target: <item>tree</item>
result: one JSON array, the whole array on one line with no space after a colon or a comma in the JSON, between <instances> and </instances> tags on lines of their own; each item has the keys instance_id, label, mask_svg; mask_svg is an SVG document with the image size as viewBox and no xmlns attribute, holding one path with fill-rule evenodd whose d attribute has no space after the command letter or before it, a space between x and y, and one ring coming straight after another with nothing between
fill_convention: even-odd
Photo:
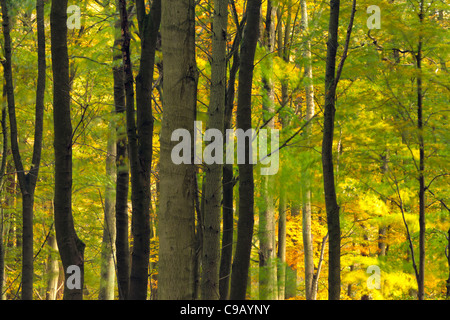
<instances>
[{"instance_id":1,"label":"tree","mask_svg":"<svg viewBox=\"0 0 450 320\"><path fill-rule=\"evenodd\" d=\"M30 169L26 174L22 161L18 143L18 134L15 107L14 90L12 70L12 53L10 31L10 19L6 0L1 2L2 7L5 48L5 60L3 64L6 87L11 136L11 148L22 195L22 215L23 219L22 246L22 300L32 300L33 296L33 215L34 195L38 177L41 158L43 127L44 97L46 78L45 42L44 19L44 4L43 0L36 1L38 44L38 74L36 94L35 121L34 143L32 161Z\"/></svg>"},{"instance_id":2,"label":"tree","mask_svg":"<svg viewBox=\"0 0 450 320\"><path fill-rule=\"evenodd\" d=\"M233 200L234 188L236 181L233 175L233 164L225 163L223 166L223 173L222 186L223 192L222 209L223 219L222 242L221 257L219 275L219 292L221 301L229 298L229 293L233 248L234 221L233 217L234 205ZM239 69L240 59L239 45L242 38L242 33L245 22L245 15L240 22L239 20L234 0L231 3L233 20L237 30L230 52L233 52L233 60L228 79L228 84L226 92L226 101L224 113L224 132L232 127L232 116L234 104L236 75Z\"/></svg>"},{"instance_id":3,"label":"tree","mask_svg":"<svg viewBox=\"0 0 450 320\"><path fill-rule=\"evenodd\" d=\"M159 257L158 298L163 300L170 299L193 299L194 289L195 230L194 194L195 168L192 161L188 163L174 164L171 159L171 153L175 144L171 139L173 131L177 129L186 129L192 138L194 134L194 124L196 109L196 99L198 74L195 57L195 32L194 28L195 8L193 0L164 0L162 4L162 14L161 25L162 47L164 57L163 80L163 117L160 142L160 203L159 234L160 246Z\"/></svg>"},{"instance_id":4,"label":"tree","mask_svg":"<svg viewBox=\"0 0 450 320\"><path fill-rule=\"evenodd\" d=\"M146 299L147 293L148 271L150 248L150 181L153 145L153 121L151 95L156 46L161 17L161 0L153 1L150 13L145 13L145 4L143 0L138 0L136 5L141 41L141 58L139 72L136 78L136 104L137 126L134 122L134 109L131 104L127 104L127 127L131 167L132 205L133 209L132 220L133 247L130 280L130 299ZM132 87L132 75L127 74L128 78ZM133 97L127 94L127 101ZM131 59L123 62L126 63L131 63ZM127 72L127 66L124 71Z\"/></svg>"},{"instance_id":5,"label":"tree","mask_svg":"<svg viewBox=\"0 0 450 320\"><path fill-rule=\"evenodd\" d=\"M276 272L275 225L275 217L273 197L270 188L274 179L270 176L261 176L262 200L259 210L259 237L260 241L259 260L259 295L262 300L267 299L271 300L277 297ZM263 120L267 128L274 129L274 120L272 115L274 112L274 95L275 95L273 79L273 55L275 48L275 18L277 7L269 0L267 0L267 8L265 26L263 37L263 43L267 55L264 60L262 81L263 87L263 107Z\"/></svg>"},{"instance_id":6,"label":"tree","mask_svg":"<svg viewBox=\"0 0 450 320\"><path fill-rule=\"evenodd\" d=\"M117 272L117 276L119 299L124 300L128 299L130 266L129 259L128 204L129 174L126 121L124 116L125 110L125 100L124 77L121 48L118 47L122 43L120 19L116 19L114 30L113 60L114 64L113 69L113 75L114 101L116 117L116 168L117 172L116 185L115 213L116 225L116 237L115 244L116 248ZM119 13L119 2L116 0L116 12Z\"/></svg>"},{"instance_id":7,"label":"tree","mask_svg":"<svg viewBox=\"0 0 450 320\"><path fill-rule=\"evenodd\" d=\"M67 0L52 1L50 20L51 30L51 45L53 80L53 107L54 131L55 177L54 214L56 238L63 266L65 277L63 299L68 300L81 300L83 296L84 270L84 255L85 243L77 237L72 212L72 144L71 103L69 71L69 62L67 42ZM70 266L77 266L80 271L79 287L71 289L67 286L69 275L67 271Z\"/></svg>"},{"instance_id":8,"label":"tree","mask_svg":"<svg viewBox=\"0 0 450 320\"><path fill-rule=\"evenodd\" d=\"M221 183L223 166L219 163L207 163L204 182L206 186L204 195L203 228L202 278L201 295L202 299L219 299L219 268L220 246L220 214L222 195ZM216 133L223 137L224 125L226 95L226 68L227 58L226 46L227 36L228 2L225 0L214 0L214 16L212 26L213 31L211 71L211 86L210 103L208 109L209 120L208 129L217 129Z\"/></svg>"},{"instance_id":9,"label":"tree","mask_svg":"<svg viewBox=\"0 0 450 320\"><path fill-rule=\"evenodd\" d=\"M307 300L315 300L316 292L313 292L314 282L319 280L314 278L314 263L313 258L314 254L313 249L311 223L311 216L312 212L311 207L311 173L307 170L303 170L302 175L303 180L302 187L302 215L303 227L302 229L303 243L305 255L304 261L305 267L305 294ZM306 0L301 0L301 20L303 32L306 34L307 39L304 46L303 56L305 60L304 65L304 72L307 83L305 84L306 100L306 121L310 121L315 114L313 78L311 56L311 43L309 39L308 14ZM311 145L310 141L312 133L311 124L308 124L305 130L308 147Z\"/></svg>"},{"instance_id":10,"label":"tree","mask_svg":"<svg viewBox=\"0 0 450 320\"><path fill-rule=\"evenodd\" d=\"M347 54L350 37L354 19L356 0L353 1L353 7L348 29L346 41L342 57L336 72L336 58L338 43L338 34L339 20L340 0L331 0L327 48L325 83L325 96L324 123L322 147L322 156L323 178L325 197L325 201L329 234L329 267L328 284L329 300L340 300L340 249L341 234L339 208L336 195L333 162L333 141L336 95L337 86Z\"/></svg>"},{"instance_id":11,"label":"tree","mask_svg":"<svg viewBox=\"0 0 450 320\"><path fill-rule=\"evenodd\" d=\"M248 163L239 164L239 215L236 250L232 268L230 299L235 299L244 300L246 291L254 222L254 193L253 166L247 158ZM260 17L261 0L248 0L246 9L247 15L247 21L244 32L240 52L240 69L238 89L237 127L245 131L252 128L251 117L251 98L255 51L258 37L258 29ZM250 140L245 146L245 155L252 155Z\"/></svg>"},{"instance_id":12,"label":"tree","mask_svg":"<svg viewBox=\"0 0 450 320\"><path fill-rule=\"evenodd\" d=\"M111 123L109 129L110 130L107 143L106 170L106 174L109 180L105 189L104 210L104 219L102 243L101 262L101 275L99 295L99 300L114 300L115 261L116 224L115 213L114 209L115 205L114 189L114 185L116 173L115 162L116 153L115 128Z\"/></svg>"}]
</instances>

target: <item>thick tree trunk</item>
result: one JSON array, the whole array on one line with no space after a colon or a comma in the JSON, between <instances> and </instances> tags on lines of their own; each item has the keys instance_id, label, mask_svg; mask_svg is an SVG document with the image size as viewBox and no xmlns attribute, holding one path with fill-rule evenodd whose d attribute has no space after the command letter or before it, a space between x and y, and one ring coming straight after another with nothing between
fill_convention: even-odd
<instances>
[{"instance_id":1,"label":"thick tree trunk","mask_svg":"<svg viewBox=\"0 0 450 320\"><path fill-rule=\"evenodd\" d=\"M189 132L192 142L194 135L194 124L196 109L196 96L198 73L195 58L195 6L193 0L163 0L162 5L162 17L161 26L163 55L164 53L163 98L164 110L160 143L161 147L160 156L160 206L159 229L160 246L158 288L158 298L163 300L170 299L192 299L194 294L195 230L194 192L195 182L195 168L192 163L175 165L171 158L171 152L177 142L171 140L171 135L175 129L185 129Z\"/></svg>"},{"instance_id":2,"label":"thick tree trunk","mask_svg":"<svg viewBox=\"0 0 450 320\"><path fill-rule=\"evenodd\" d=\"M336 57L338 42L339 12L340 6L340 0L330 0L330 14L328 35L326 67L325 84L325 99L324 122L322 149L322 160L326 210L329 235L329 263L328 292L330 300L339 300L340 296L340 228L339 213L340 209L337 203L335 187L333 160L333 141L335 110L335 94L336 90L335 81Z\"/></svg>"},{"instance_id":3,"label":"thick tree trunk","mask_svg":"<svg viewBox=\"0 0 450 320\"><path fill-rule=\"evenodd\" d=\"M239 164L239 215L236 250L232 270L230 299L237 300L244 300L246 296L246 291L252 241L254 221L254 193L253 166L250 162L251 153L251 141L245 144L245 154L249 163ZM240 71L238 89L237 127L245 131L252 128L251 117L251 99L254 59L258 37L261 4L261 0L249 0L247 3L247 24L245 28L241 47L240 58Z\"/></svg>"},{"instance_id":4,"label":"thick tree trunk","mask_svg":"<svg viewBox=\"0 0 450 320\"><path fill-rule=\"evenodd\" d=\"M57 242L65 274L64 299L69 300L83 299L84 271L84 251L85 245L78 237L75 230L72 212L72 128L70 112L70 97L69 64L67 41L67 0L52 1L50 21L51 25L51 46L53 77L54 140L55 164L55 183L54 206L55 229ZM80 268L80 280L81 288L68 289L67 282L68 275L67 269L71 264Z\"/></svg>"},{"instance_id":5,"label":"thick tree trunk","mask_svg":"<svg viewBox=\"0 0 450 320\"><path fill-rule=\"evenodd\" d=\"M202 265L201 288L201 298L205 300L219 299L219 270L220 248L220 233L222 189L222 172L223 168L222 164L216 163L207 163L205 178L206 189L204 194L203 227L203 242ZM223 137L224 122L226 83L226 69L227 55L226 48L227 34L228 0L214 0L214 16L212 26L213 30L211 72L211 86L210 103L208 108L209 120L208 129L217 129Z\"/></svg>"},{"instance_id":6,"label":"thick tree trunk","mask_svg":"<svg viewBox=\"0 0 450 320\"><path fill-rule=\"evenodd\" d=\"M116 187L115 212L116 226L116 238L115 242L116 250L117 276L119 299L124 300L128 299L130 267L129 258L128 203L129 175L129 168L126 131L124 75L123 69L122 56L121 50L119 47L122 42L121 33L120 19L117 19L115 26L115 39L113 49L113 61L120 65L113 67L114 99L116 118L116 168L117 172ZM118 7L118 1L116 1L116 11L119 12Z\"/></svg>"}]
</instances>

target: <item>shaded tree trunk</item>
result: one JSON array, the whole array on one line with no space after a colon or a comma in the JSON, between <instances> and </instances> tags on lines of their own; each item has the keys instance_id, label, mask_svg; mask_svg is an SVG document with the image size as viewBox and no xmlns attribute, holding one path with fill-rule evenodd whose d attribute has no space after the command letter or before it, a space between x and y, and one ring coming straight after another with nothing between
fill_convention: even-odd
<instances>
[{"instance_id":1,"label":"shaded tree trunk","mask_svg":"<svg viewBox=\"0 0 450 320\"><path fill-rule=\"evenodd\" d=\"M201 289L201 298L205 300L219 299L219 271L220 249L220 214L222 195L222 185L221 185L223 166L218 163L206 163L205 181L206 189L204 194L203 227L203 241L202 264ZM214 15L213 22L211 74L211 85L210 102L208 110L209 120L208 129L217 129L223 138L226 94L226 69L227 55L226 48L227 34L228 0L214 0Z\"/></svg>"},{"instance_id":2,"label":"shaded tree trunk","mask_svg":"<svg viewBox=\"0 0 450 320\"><path fill-rule=\"evenodd\" d=\"M126 128L125 107L125 100L124 77L123 66L121 49L118 47L122 44L120 19L116 19L114 34L115 39L113 47L113 62L120 65L113 67L114 97L114 101L116 117L115 121L116 127L116 168L117 172L116 185L115 213L116 225L116 238L115 242L116 250L117 276L119 299L124 300L128 299L130 267L129 258L128 201L129 177L129 169ZM118 0L116 2L116 12L119 12Z\"/></svg>"},{"instance_id":3,"label":"shaded tree trunk","mask_svg":"<svg viewBox=\"0 0 450 320\"><path fill-rule=\"evenodd\" d=\"M337 202L333 163L333 143L336 95L336 89L347 55L354 18L356 10L356 0L352 1L352 9L342 56L336 72L336 58L338 42L338 36L340 0L331 0L327 48L326 68L325 79L325 99L324 122L322 146L322 158L323 176L329 240L329 265L328 288L328 300L340 300L340 216L339 214L340 208Z\"/></svg>"},{"instance_id":4,"label":"shaded tree trunk","mask_svg":"<svg viewBox=\"0 0 450 320\"><path fill-rule=\"evenodd\" d=\"M150 180L152 156L153 134L153 120L151 98L156 44L161 16L161 0L153 1L150 13L146 14L144 0L137 0L136 5L139 27L139 31L141 38L141 58L139 72L136 78L136 114L137 124L134 120L134 105L128 99L134 99L132 93L133 79L131 67L131 62L128 48L128 58L124 62L126 79L125 83L127 112L127 129L129 146L131 170L132 229L133 239L133 248L131 258L130 289L129 299L135 299L145 300L147 296L148 274L150 247L150 203L151 199L150 188ZM130 68L127 67L126 63L130 63ZM125 37L124 44L128 41ZM122 20L122 28L125 26Z\"/></svg>"},{"instance_id":5,"label":"shaded tree trunk","mask_svg":"<svg viewBox=\"0 0 450 320\"><path fill-rule=\"evenodd\" d=\"M196 256L195 249L195 212L194 208L195 186L195 168L192 162L187 164L183 163L177 165L172 162L171 153L177 142L171 141L171 135L175 129L185 129L190 135L191 141L194 136L194 123L196 111L196 101L198 73L195 58L195 5L193 0L163 0L162 5L162 18L161 22L162 48L164 56L163 109L164 110L160 142L160 206L159 229L160 247L158 285L158 298L163 300L172 299L193 299L194 293L194 268Z\"/></svg>"},{"instance_id":6,"label":"shaded tree trunk","mask_svg":"<svg viewBox=\"0 0 450 320\"><path fill-rule=\"evenodd\" d=\"M19 182L22 198L22 215L23 219L22 240L22 300L32 300L33 296L33 275L34 271L33 266L33 216L34 194L37 182L41 157L43 126L44 98L46 70L45 49L44 10L44 4L43 0L37 0L36 5L37 19L38 59L38 73L36 93L34 142L33 148L32 163L29 171L26 173L22 162L18 142L18 135L15 108L13 80L12 72L11 51L10 24L8 8L5 0L1 2L2 7L4 40L5 44L5 51L4 72L7 96L11 136L11 148Z\"/></svg>"},{"instance_id":7,"label":"shaded tree trunk","mask_svg":"<svg viewBox=\"0 0 450 320\"><path fill-rule=\"evenodd\" d=\"M7 107L2 104L1 107L1 117L0 121L3 138L2 145L2 157L0 167L0 197L3 190L3 180L5 176L6 168L7 164L8 144L7 121ZM5 281L5 247L4 242L5 228L5 221L4 210L3 205L0 209L1 214L0 229L0 300L3 300L3 289ZM3 98L6 94L6 87L4 84L3 89Z\"/></svg>"},{"instance_id":8,"label":"shaded tree trunk","mask_svg":"<svg viewBox=\"0 0 450 320\"><path fill-rule=\"evenodd\" d=\"M418 287L418 300L424 300L424 294L425 296L424 287L425 259L425 233L426 229L425 212L425 190L426 190L424 178L425 164L423 129L423 97L421 65L422 61L422 48L423 44L422 39L422 28L419 31L419 36L418 51L416 56L416 60L418 72L417 81L417 110L418 120L417 124L419 143L419 258ZM420 10L419 17L421 26L422 26L425 12L424 9L424 0L420 0Z\"/></svg>"},{"instance_id":9,"label":"shaded tree trunk","mask_svg":"<svg viewBox=\"0 0 450 320\"><path fill-rule=\"evenodd\" d=\"M339 13L340 5L340 0L330 0L330 14L328 35L325 82L325 99L324 122L322 149L322 159L325 199L329 237L329 265L328 288L329 300L339 300L340 296L340 228L339 213L340 209L337 203L335 185L333 162L333 141L335 110L335 94L336 90L335 81L336 57L338 42Z\"/></svg>"},{"instance_id":10,"label":"shaded tree trunk","mask_svg":"<svg viewBox=\"0 0 450 320\"><path fill-rule=\"evenodd\" d=\"M450 227L448 231L447 241L446 252L445 252L447 259L448 266L449 276L446 282L446 289L447 287L446 295L447 299L450 298Z\"/></svg>"},{"instance_id":11,"label":"shaded tree trunk","mask_svg":"<svg viewBox=\"0 0 450 320\"><path fill-rule=\"evenodd\" d=\"M233 191L235 183L233 175L233 165L225 163L223 166L223 177L222 181L223 197L222 203L223 217L222 244L219 274L219 293L221 301L229 299L229 293L233 246L234 223L233 218L234 208L233 199ZM231 2L234 21L238 30L234 39L231 51L233 54L233 62L230 70L227 90L226 93L226 101L224 113L224 132L231 128L232 114L234 104L236 75L239 68L240 59L239 48L240 40L242 37L242 31L245 23L244 19L239 23L234 2Z\"/></svg>"},{"instance_id":12,"label":"shaded tree trunk","mask_svg":"<svg viewBox=\"0 0 450 320\"><path fill-rule=\"evenodd\" d=\"M55 228L57 242L65 274L64 294L63 298L67 300L83 299L84 271L84 251L85 245L78 237L75 230L72 212L72 128L70 112L70 92L69 63L67 43L67 0L52 1L50 21L51 27L51 44L53 79L54 140L55 164L55 185L54 206ZM80 267L80 288L69 289L67 285L67 268L72 265Z\"/></svg>"},{"instance_id":13,"label":"shaded tree trunk","mask_svg":"<svg viewBox=\"0 0 450 320\"><path fill-rule=\"evenodd\" d=\"M239 215L236 250L232 270L230 299L237 300L244 300L246 296L246 285L247 283L253 232L254 220L254 193L253 166L250 162L251 153L251 141L245 144L245 154L248 158L248 163L239 164ZM261 0L248 0L246 9L247 15L247 22L243 36L240 54L240 71L238 89L237 127L245 131L252 128L251 119L251 97L254 63L254 59L258 37L261 4Z\"/></svg>"}]
</instances>

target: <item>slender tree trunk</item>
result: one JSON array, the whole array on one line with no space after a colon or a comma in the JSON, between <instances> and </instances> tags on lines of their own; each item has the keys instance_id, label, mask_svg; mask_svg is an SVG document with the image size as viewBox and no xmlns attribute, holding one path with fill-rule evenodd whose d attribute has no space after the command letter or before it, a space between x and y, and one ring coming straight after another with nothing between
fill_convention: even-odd
<instances>
[{"instance_id":1,"label":"slender tree trunk","mask_svg":"<svg viewBox=\"0 0 450 320\"><path fill-rule=\"evenodd\" d=\"M278 250L277 254L278 262L277 272L278 294L278 299L283 300L286 298L286 293L285 295L286 287L286 213L287 207L286 202L287 198L286 196L286 192L283 186L280 192L279 207L278 235Z\"/></svg>"},{"instance_id":2,"label":"slender tree trunk","mask_svg":"<svg viewBox=\"0 0 450 320\"><path fill-rule=\"evenodd\" d=\"M446 282L446 289L447 287L446 296L448 300L450 297L450 227L448 231L447 241L446 254L448 266L449 276Z\"/></svg>"},{"instance_id":3,"label":"slender tree trunk","mask_svg":"<svg viewBox=\"0 0 450 320\"><path fill-rule=\"evenodd\" d=\"M245 154L248 158L248 163L239 164L239 215L236 250L232 270L230 299L237 300L244 300L246 296L246 285L247 283L253 232L254 220L254 193L253 166L250 162L251 153L251 141L245 145ZM240 54L240 71L238 89L237 127L245 131L252 128L251 119L251 99L254 59L258 37L261 4L261 0L249 0L247 3L247 23L243 36Z\"/></svg>"},{"instance_id":4,"label":"slender tree trunk","mask_svg":"<svg viewBox=\"0 0 450 320\"><path fill-rule=\"evenodd\" d=\"M425 161L424 149L423 126L423 98L421 65L422 61L422 34L419 34L419 39L418 50L416 58L418 72L417 81L417 105L418 121L417 125L418 129L419 145L419 267L418 290L418 300L424 300L424 294L425 296L424 287L425 259L425 233L426 229L425 212L425 183L424 179ZM421 27L423 24L424 14L424 0L420 0L420 12L419 16ZM422 27L418 32L422 33Z\"/></svg>"},{"instance_id":5,"label":"slender tree trunk","mask_svg":"<svg viewBox=\"0 0 450 320\"><path fill-rule=\"evenodd\" d=\"M339 300L340 296L340 233L339 208L336 197L333 161L333 141L335 110L335 94L336 90L335 81L336 57L338 42L338 34L339 18L340 0L330 0L330 13L328 37L325 82L325 100L324 121L322 151L322 159L325 199L329 237L329 263L328 292L330 300Z\"/></svg>"},{"instance_id":6,"label":"slender tree trunk","mask_svg":"<svg viewBox=\"0 0 450 320\"><path fill-rule=\"evenodd\" d=\"M205 178L205 184L207 187L204 194L203 227L202 279L201 292L202 299L206 300L219 299L219 270L220 248L220 223L222 192L221 184L223 165L216 163L207 164ZM210 102L208 110L209 118L208 129L217 129L223 137L224 122L226 83L226 69L227 55L226 48L227 34L228 0L214 0L214 15L213 22L211 74L211 87Z\"/></svg>"},{"instance_id":7,"label":"slender tree trunk","mask_svg":"<svg viewBox=\"0 0 450 320\"><path fill-rule=\"evenodd\" d=\"M278 250L277 254L278 260L277 274L278 290L278 299L286 299L286 272L287 268L286 261L286 222L287 200L286 188L283 182L280 187L279 209L278 230ZM289 62L290 53L289 44L291 29L291 23L292 1L290 0L287 3L287 15L285 28L283 35L282 20L282 14L281 7L278 7L277 13L278 17L278 27L277 31L278 35L278 55L285 62ZM281 82L281 108L285 108L289 102L288 88L288 75L283 75ZM288 124L288 119L282 112L280 115L280 120L282 128L286 127ZM280 169L281 181L287 178L282 166Z\"/></svg>"},{"instance_id":8,"label":"slender tree trunk","mask_svg":"<svg viewBox=\"0 0 450 320\"><path fill-rule=\"evenodd\" d=\"M110 124L107 145L106 168L106 173L108 180L105 190L104 209L103 236L102 241L101 264L101 270L100 287L98 299L101 300L114 300L115 260L115 251L116 229L116 225L114 208L115 206L114 187L116 173L115 170L115 163L116 149L114 127Z\"/></svg>"},{"instance_id":9,"label":"slender tree trunk","mask_svg":"<svg viewBox=\"0 0 450 320\"><path fill-rule=\"evenodd\" d=\"M311 179L312 173L307 170L303 170L302 175L303 180L302 187L302 200L303 206L302 210L303 226L302 231L304 250L305 278L305 282L306 300L314 300L315 294L312 289L313 288L314 266L313 256L314 256L313 248L311 222L311 216L312 212L311 207ZM306 101L306 121L310 121L315 112L314 99L314 88L312 83L313 79L311 56L311 44L309 38L308 16L306 0L301 0L301 22L303 31L307 38L305 42L303 56L305 60L304 62ZM308 147L310 144L312 129L311 124L308 124L305 129L306 136Z\"/></svg>"},{"instance_id":10,"label":"slender tree trunk","mask_svg":"<svg viewBox=\"0 0 450 320\"><path fill-rule=\"evenodd\" d=\"M261 184L262 204L260 208L259 227L260 248L259 257L259 298L263 300L273 300L277 298L275 246L275 224L273 196L270 191L269 188L273 180L271 176L263 176ZM275 19L276 9L271 0L267 0L267 5L266 22L263 38L263 42L268 55L263 62L265 65L262 79L263 87L263 119L264 123L268 122L266 126L270 129L274 129L274 119L268 121L274 111L274 98L273 73L273 62L272 53L274 52L275 40Z\"/></svg>"},{"instance_id":11,"label":"slender tree trunk","mask_svg":"<svg viewBox=\"0 0 450 320\"><path fill-rule=\"evenodd\" d=\"M196 97L198 73L195 58L195 5L193 0L163 0L162 5L162 19L161 23L162 41L162 47L164 56L163 95L164 112L160 142L161 147L160 156L160 209L159 228L160 246L158 288L158 297L163 300L170 299L192 299L194 294L194 259L196 259L195 248L195 217L194 204L195 168L192 163L175 165L171 159L171 152L176 143L170 139L173 131L177 129L187 129L192 139L194 135L194 124L196 109Z\"/></svg>"},{"instance_id":12,"label":"slender tree trunk","mask_svg":"<svg viewBox=\"0 0 450 320\"><path fill-rule=\"evenodd\" d=\"M153 120L151 99L153 75L156 45L161 15L161 0L153 1L150 14L146 14L144 0L137 0L136 6L139 24L139 30L141 37L141 57L139 73L136 78L136 106L137 126L134 121L134 103L128 101L135 98L131 94L133 83L130 56L124 61L126 78L125 87L127 94L127 127L131 167L132 205L132 223L133 245L130 280L130 299L135 299L145 300L147 296L149 255L150 251L150 180L152 156ZM130 69L125 65L130 63Z\"/></svg>"},{"instance_id":13,"label":"slender tree trunk","mask_svg":"<svg viewBox=\"0 0 450 320\"><path fill-rule=\"evenodd\" d=\"M51 25L51 48L52 58L53 80L54 140L55 164L55 181L54 212L56 237L65 275L64 299L69 300L83 299L84 271L84 251L85 245L78 237L75 230L72 212L72 128L70 112L70 98L69 63L67 43L67 0L52 1L50 21ZM68 274L67 269L71 264L80 268L80 288L70 289L67 285Z\"/></svg>"},{"instance_id":14,"label":"slender tree trunk","mask_svg":"<svg viewBox=\"0 0 450 320\"><path fill-rule=\"evenodd\" d=\"M125 100L124 77L121 49L118 47L122 44L120 19L117 19L115 26L115 39L113 49L113 62L119 64L119 66L113 66L114 98L116 116L116 168L117 172L116 187L115 212L116 226L116 238L115 242L116 250L117 276L119 299L124 300L128 299L130 270L129 259L129 237L128 200L129 178L129 168L127 142L125 112ZM119 12L118 0L116 2L116 12Z\"/></svg>"},{"instance_id":15,"label":"slender tree trunk","mask_svg":"<svg viewBox=\"0 0 450 320\"><path fill-rule=\"evenodd\" d=\"M0 197L3 190L5 190L3 187L3 180L5 176L6 168L7 164L8 144L7 119L7 107L2 100L1 111L1 128L3 137L2 146L2 156L0 168ZM3 296L4 289L3 289L5 282L5 265L6 247L4 244L4 236L6 232L4 210L3 206L0 209L1 216L0 233L0 300L3 300L4 294ZM3 94L2 98L6 97L6 87L4 84L3 89Z\"/></svg>"},{"instance_id":16,"label":"slender tree trunk","mask_svg":"<svg viewBox=\"0 0 450 320\"><path fill-rule=\"evenodd\" d=\"M223 195L223 219L222 242L221 258L219 274L219 292L221 301L229 299L229 293L233 246L234 223L233 216L233 191L235 183L233 176L233 164L223 164L223 177L222 181ZM231 127L233 106L234 106L236 76L240 63L240 57L239 46L242 36L242 32L245 22L244 20L239 23L234 2L232 2L233 16L236 25L238 29L232 46L231 52L233 52L233 62L229 74L228 87L226 93L226 100L224 122L224 132Z\"/></svg>"},{"instance_id":17,"label":"slender tree trunk","mask_svg":"<svg viewBox=\"0 0 450 320\"><path fill-rule=\"evenodd\" d=\"M36 94L34 143L31 168L28 173L25 173L19 149L18 140L18 135L15 110L14 92L11 60L12 56L11 50L10 25L8 8L5 0L2 0L2 6L3 24L5 47L5 53L4 72L6 87L10 122L11 138L11 148L22 195L22 215L23 219L22 242L22 300L32 300L33 296L33 216L34 194L38 176L42 145L44 103L45 81L46 74L45 47L44 12L44 4L43 0L38 0L36 4L37 16L38 60L38 73Z\"/></svg>"}]
</instances>

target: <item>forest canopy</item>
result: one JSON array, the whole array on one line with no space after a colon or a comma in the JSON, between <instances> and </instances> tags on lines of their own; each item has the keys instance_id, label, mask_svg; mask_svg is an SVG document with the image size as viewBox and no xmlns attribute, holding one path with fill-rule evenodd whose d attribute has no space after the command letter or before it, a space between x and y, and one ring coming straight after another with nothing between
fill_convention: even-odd
<instances>
[{"instance_id":1,"label":"forest canopy","mask_svg":"<svg viewBox=\"0 0 450 320\"><path fill-rule=\"evenodd\" d=\"M0 0L2 29L0 37L3 84L0 137L0 300L146 300L260 300L442 300L450 298L450 236L449 29L450 5L444 0L354 0L350 1L262 0Z\"/></svg>"}]
</instances>

